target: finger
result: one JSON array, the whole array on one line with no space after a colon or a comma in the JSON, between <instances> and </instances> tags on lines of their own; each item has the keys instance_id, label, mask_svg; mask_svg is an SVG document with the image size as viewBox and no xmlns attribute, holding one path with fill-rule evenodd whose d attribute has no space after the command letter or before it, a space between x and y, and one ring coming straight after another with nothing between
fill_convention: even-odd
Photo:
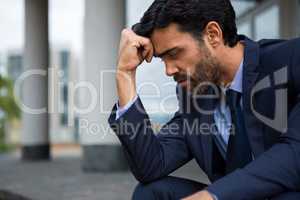
<instances>
[{"instance_id":1,"label":"finger","mask_svg":"<svg viewBox=\"0 0 300 200\"><path fill-rule=\"evenodd\" d=\"M154 55L154 49L152 44L150 50L148 53L147 57L149 64L152 60Z\"/></svg>"},{"instance_id":2,"label":"finger","mask_svg":"<svg viewBox=\"0 0 300 200\"><path fill-rule=\"evenodd\" d=\"M147 62L151 62L153 55L154 52L152 43L151 42L148 38L139 37L140 40L139 41L141 45L144 49L143 51L143 55L144 59L146 59Z\"/></svg>"},{"instance_id":3,"label":"finger","mask_svg":"<svg viewBox=\"0 0 300 200\"><path fill-rule=\"evenodd\" d=\"M147 45L145 49L147 52L147 54L145 56L146 61L149 63L151 62L153 57L154 51L154 49L152 44L150 41L149 45Z\"/></svg>"},{"instance_id":4,"label":"finger","mask_svg":"<svg viewBox=\"0 0 300 200\"><path fill-rule=\"evenodd\" d=\"M144 57L147 62L150 63L152 59L153 55L153 51L151 47L149 50L144 50L145 54L145 57Z\"/></svg>"},{"instance_id":5,"label":"finger","mask_svg":"<svg viewBox=\"0 0 300 200\"><path fill-rule=\"evenodd\" d=\"M143 59L144 59L148 62L147 58L148 52L148 50L144 48L142 51L142 53Z\"/></svg>"},{"instance_id":6,"label":"finger","mask_svg":"<svg viewBox=\"0 0 300 200\"><path fill-rule=\"evenodd\" d=\"M145 48L150 47L148 46L152 45L150 39L144 37L138 36L138 38L137 38L140 44Z\"/></svg>"}]
</instances>

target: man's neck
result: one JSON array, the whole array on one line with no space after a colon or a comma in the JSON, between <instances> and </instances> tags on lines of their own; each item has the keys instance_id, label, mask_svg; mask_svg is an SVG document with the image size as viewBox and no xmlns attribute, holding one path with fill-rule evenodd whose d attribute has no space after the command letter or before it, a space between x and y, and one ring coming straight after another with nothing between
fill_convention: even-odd
<instances>
[{"instance_id":1,"label":"man's neck","mask_svg":"<svg viewBox=\"0 0 300 200\"><path fill-rule=\"evenodd\" d=\"M240 42L238 42L238 44L232 48L228 47L225 48L221 59L220 60L222 63L224 67L226 67L223 72L223 84L226 85L230 84L233 80L237 71L238 71L240 65L244 57L244 45Z\"/></svg>"}]
</instances>

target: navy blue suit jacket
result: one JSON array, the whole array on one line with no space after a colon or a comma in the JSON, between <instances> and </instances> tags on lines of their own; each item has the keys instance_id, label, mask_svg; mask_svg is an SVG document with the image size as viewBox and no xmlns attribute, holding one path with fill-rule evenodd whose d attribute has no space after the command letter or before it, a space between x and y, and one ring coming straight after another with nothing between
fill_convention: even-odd
<instances>
[{"instance_id":1,"label":"navy blue suit jacket","mask_svg":"<svg viewBox=\"0 0 300 200\"><path fill-rule=\"evenodd\" d=\"M198 106L203 110L213 110L218 100L204 98L194 99L190 98L181 90L179 97L179 110L156 136L151 128L149 118L140 99L119 119L115 120L116 105L108 121L119 138L123 147L131 169L136 179L144 184L166 176L194 158L200 166L206 173L213 183L207 189L222 200L257 199L263 199L290 191L300 191L300 39L286 41L282 40L264 40L257 42L252 41L244 36L240 36L245 44L243 79L243 107L245 122L249 139L255 160L242 169L237 170L221 178L216 175L212 169L213 156L212 154L214 129L208 127L214 124L213 114L199 111L192 102L196 101ZM287 105L286 113L281 107ZM287 117L287 127L283 122ZM287 93L287 98L283 97Z\"/></svg>"}]
</instances>

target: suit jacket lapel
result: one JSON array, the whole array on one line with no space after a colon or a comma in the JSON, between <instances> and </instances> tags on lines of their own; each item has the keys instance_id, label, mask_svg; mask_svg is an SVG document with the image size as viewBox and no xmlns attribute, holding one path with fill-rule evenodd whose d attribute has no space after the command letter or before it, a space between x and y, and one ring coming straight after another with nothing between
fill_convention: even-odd
<instances>
[{"instance_id":1,"label":"suit jacket lapel","mask_svg":"<svg viewBox=\"0 0 300 200\"><path fill-rule=\"evenodd\" d=\"M257 71L259 64L259 47L258 43L254 42L247 38L245 38L244 64L243 73L243 106L245 123L249 140L254 156L258 156L264 151L263 134L263 128L262 124L254 115L251 109L251 104L254 100L253 98L251 102L251 91L256 82L259 74Z\"/></svg>"},{"instance_id":2,"label":"suit jacket lapel","mask_svg":"<svg viewBox=\"0 0 300 200\"><path fill-rule=\"evenodd\" d=\"M220 100L216 99L210 99L202 98L204 99L200 99L196 100L197 104L201 109L201 111L200 111L196 109L192 109L196 112L192 114L194 114L196 118L200 118L201 125L203 125L203 127L209 127L208 129L204 128L200 128L201 130L200 129L198 133L200 136L200 141L203 154L204 164L205 169L204 169L208 174L209 177L212 173L212 144L213 140L212 135L216 131L216 127L214 127L214 118L213 111L215 110L217 103ZM209 89L207 93L208 94L212 94L214 93L212 89ZM206 112L206 111L210 111L211 112Z\"/></svg>"}]
</instances>

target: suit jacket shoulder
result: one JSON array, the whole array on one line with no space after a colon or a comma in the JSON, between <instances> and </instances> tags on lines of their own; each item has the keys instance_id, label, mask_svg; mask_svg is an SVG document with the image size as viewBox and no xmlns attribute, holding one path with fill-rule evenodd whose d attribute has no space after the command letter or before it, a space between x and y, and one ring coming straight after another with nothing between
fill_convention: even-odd
<instances>
[{"instance_id":1,"label":"suit jacket shoulder","mask_svg":"<svg viewBox=\"0 0 300 200\"><path fill-rule=\"evenodd\" d=\"M288 71L288 77L289 85L293 87L293 90L296 90L298 94L300 91L300 82L298 77L300 76L300 38L296 38L289 40L277 40L271 39L273 40L266 39L258 41L259 47L259 66L257 70L259 71L262 77L273 74L275 72L286 67L287 67Z\"/></svg>"}]
</instances>

